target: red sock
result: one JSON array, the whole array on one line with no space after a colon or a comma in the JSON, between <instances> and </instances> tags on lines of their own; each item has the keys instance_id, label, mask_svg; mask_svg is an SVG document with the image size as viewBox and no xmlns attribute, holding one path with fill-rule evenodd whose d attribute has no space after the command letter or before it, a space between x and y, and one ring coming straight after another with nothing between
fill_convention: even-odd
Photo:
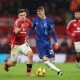
<instances>
[{"instance_id":1,"label":"red sock","mask_svg":"<svg viewBox=\"0 0 80 80\"><path fill-rule=\"evenodd\" d=\"M29 74L32 70L32 64L27 64L27 71Z\"/></svg>"}]
</instances>

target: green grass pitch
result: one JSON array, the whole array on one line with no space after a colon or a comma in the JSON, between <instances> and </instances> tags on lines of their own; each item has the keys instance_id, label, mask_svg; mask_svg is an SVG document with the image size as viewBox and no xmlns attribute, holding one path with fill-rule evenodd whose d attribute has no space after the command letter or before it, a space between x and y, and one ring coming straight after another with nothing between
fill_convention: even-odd
<instances>
[{"instance_id":1,"label":"green grass pitch","mask_svg":"<svg viewBox=\"0 0 80 80\"><path fill-rule=\"evenodd\" d=\"M36 69L42 67L44 67L45 68L47 73L45 77L37 77L39 76L27 77L26 74L26 64L18 64L14 67L10 68L10 71L9 72L5 72L3 68L3 64L0 64L0 80L80 80L80 69L77 68L75 63L70 63L56 64L56 66L60 68L63 72L63 75L61 76L57 76L57 73L55 71L51 70L45 65L42 63L35 63L34 62L33 67L32 73L36 73Z\"/></svg>"}]
</instances>

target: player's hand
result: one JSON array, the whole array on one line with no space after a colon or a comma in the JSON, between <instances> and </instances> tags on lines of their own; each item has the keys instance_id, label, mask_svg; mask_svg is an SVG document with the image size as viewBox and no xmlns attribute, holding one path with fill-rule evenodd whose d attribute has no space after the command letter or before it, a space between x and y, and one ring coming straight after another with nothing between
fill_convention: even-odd
<instances>
[{"instance_id":1,"label":"player's hand","mask_svg":"<svg viewBox=\"0 0 80 80\"><path fill-rule=\"evenodd\" d=\"M58 50L57 49L59 48L58 43L54 43L54 49Z\"/></svg>"},{"instance_id":2,"label":"player's hand","mask_svg":"<svg viewBox=\"0 0 80 80\"><path fill-rule=\"evenodd\" d=\"M29 38L29 37L28 35L25 39L25 42L27 42Z\"/></svg>"}]
</instances>

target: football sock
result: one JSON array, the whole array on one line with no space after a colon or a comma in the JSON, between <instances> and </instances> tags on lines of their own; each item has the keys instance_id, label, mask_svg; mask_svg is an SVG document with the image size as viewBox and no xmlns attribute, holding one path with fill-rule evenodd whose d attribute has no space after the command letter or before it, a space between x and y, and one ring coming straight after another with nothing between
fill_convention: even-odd
<instances>
[{"instance_id":1,"label":"football sock","mask_svg":"<svg viewBox=\"0 0 80 80\"><path fill-rule=\"evenodd\" d=\"M47 60L43 62L50 67L52 69L58 72L62 70L59 69L53 64Z\"/></svg>"},{"instance_id":2,"label":"football sock","mask_svg":"<svg viewBox=\"0 0 80 80\"><path fill-rule=\"evenodd\" d=\"M27 64L27 72L30 73L32 69L32 64Z\"/></svg>"}]
</instances>

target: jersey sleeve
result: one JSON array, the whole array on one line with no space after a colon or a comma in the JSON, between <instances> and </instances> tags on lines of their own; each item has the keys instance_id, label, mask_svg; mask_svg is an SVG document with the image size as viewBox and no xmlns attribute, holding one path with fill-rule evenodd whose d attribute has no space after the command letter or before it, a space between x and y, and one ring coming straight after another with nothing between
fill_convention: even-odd
<instances>
[{"instance_id":1,"label":"jersey sleeve","mask_svg":"<svg viewBox=\"0 0 80 80\"><path fill-rule=\"evenodd\" d=\"M13 32L15 32L18 28L18 22L17 19L14 23L13 28Z\"/></svg>"},{"instance_id":2,"label":"jersey sleeve","mask_svg":"<svg viewBox=\"0 0 80 80\"><path fill-rule=\"evenodd\" d=\"M35 25L36 27L35 22L37 20L33 19L32 23L33 23L32 27L30 29L27 34L29 36L32 34L35 29Z\"/></svg>"},{"instance_id":3,"label":"jersey sleeve","mask_svg":"<svg viewBox=\"0 0 80 80\"><path fill-rule=\"evenodd\" d=\"M57 42L58 42L58 41L55 29L54 23L55 22L51 19L49 23L50 29L51 34L52 33L54 41Z\"/></svg>"},{"instance_id":4,"label":"jersey sleeve","mask_svg":"<svg viewBox=\"0 0 80 80\"><path fill-rule=\"evenodd\" d=\"M70 36L72 36L72 30L71 32L72 26L72 22L69 22L68 27L67 25L66 33Z\"/></svg>"},{"instance_id":5,"label":"jersey sleeve","mask_svg":"<svg viewBox=\"0 0 80 80\"><path fill-rule=\"evenodd\" d=\"M33 27L31 26L33 25L31 21L29 19L28 23L29 21L29 27Z\"/></svg>"}]
</instances>

